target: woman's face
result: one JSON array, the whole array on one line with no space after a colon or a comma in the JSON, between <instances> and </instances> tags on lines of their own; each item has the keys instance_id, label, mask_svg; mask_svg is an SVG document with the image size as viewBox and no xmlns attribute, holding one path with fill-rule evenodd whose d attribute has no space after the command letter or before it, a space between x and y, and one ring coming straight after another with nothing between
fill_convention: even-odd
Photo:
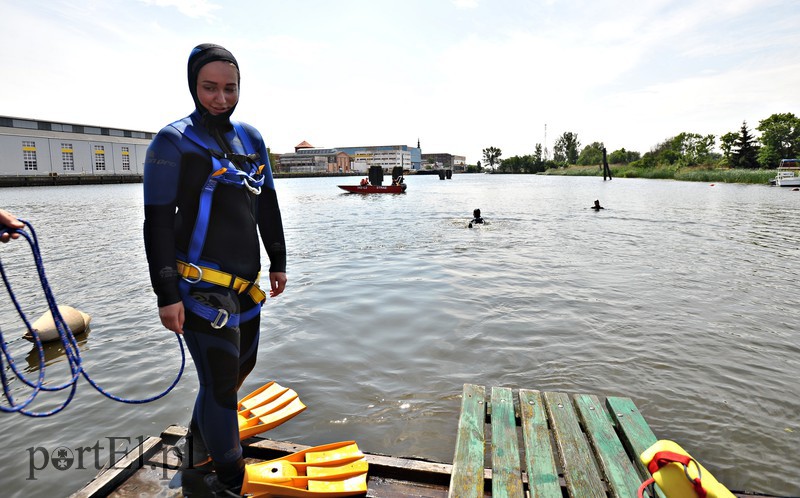
<instances>
[{"instance_id":1,"label":"woman's face","mask_svg":"<svg viewBox=\"0 0 800 498\"><path fill-rule=\"evenodd\" d=\"M238 81L239 75L236 66L227 61L213 61L203 66L198 73L197 84L197 93L198 99L204 108L208 110L212 115L220 115L231 109L238 101Z\"/></svg>"}]
</instances>

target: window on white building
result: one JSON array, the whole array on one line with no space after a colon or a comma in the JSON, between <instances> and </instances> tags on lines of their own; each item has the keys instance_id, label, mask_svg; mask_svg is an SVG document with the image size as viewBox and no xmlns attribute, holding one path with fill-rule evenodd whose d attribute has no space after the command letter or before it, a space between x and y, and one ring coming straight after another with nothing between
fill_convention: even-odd
<instances>
[{"instance_id":1,"label":"window on white building","mask_svg":"<svg viewBox=\"0 0 800 498\"><path fill-rule=\"evenodd\" d=\"M123 146L122 148L121 146L122 154L122 170L126 171L130 171L130 162L129 147L127 147Z\"/></svg>"},{"instance_id":2,"label":"window on white building","mask_svg":"<svg viewBox=\"0 0 800 498\"><path fill-rule=\"evenodd\" d=\"M94 145L95 169L97 171L105 171L106 169L105 153L104 146L100 145Z\"/></svg>"},{"instance_id":3,"label":"window on white building","mask_svg":"<svg viewBox=\"0 0 800 498\"><path fill-rule=\"evenodd\" d=\"M74 158L73 145L70 143L61 143L62 163L64 171L74 171Z\"/></svg>"},{"instance_id":4,"label":"window on white building","mask_svg":"<svg viewBox=\"0 0 800 498\"><path fill-rule=\"evenodd\" d=\"M35 142L31 141L22 141L23 160L24 166L24 170L29 171L33 171L38 170L37 158L36 153L36 147Z\"/></svg>"}]
</instances>

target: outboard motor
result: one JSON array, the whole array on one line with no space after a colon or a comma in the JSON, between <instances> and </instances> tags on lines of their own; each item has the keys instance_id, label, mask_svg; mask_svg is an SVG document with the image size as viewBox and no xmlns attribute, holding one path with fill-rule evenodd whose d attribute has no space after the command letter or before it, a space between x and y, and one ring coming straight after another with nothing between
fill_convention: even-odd
<instances>
[{"instance_id":1,"label":"outboard motor","mask_svg":"<svg viewBox=\"0 0 800 498\"><path fill-rule=\"evenodd\" d=\"M399 177L403 176L403 168L400 166L394 166L392 170L392 178L393 182L397 180Z\"/></svg>"},{"instance_id":2,"label":"outboard motor","mask_svg":"<svg viewBox=\"0 0 800 498\"><path fill-rule=\"evenodd\" d=\"M369 180L371 185L378 186L382 186L383 178L383 170L381 166L370 166L369 173Z\"/></svg>"}]
</instances>

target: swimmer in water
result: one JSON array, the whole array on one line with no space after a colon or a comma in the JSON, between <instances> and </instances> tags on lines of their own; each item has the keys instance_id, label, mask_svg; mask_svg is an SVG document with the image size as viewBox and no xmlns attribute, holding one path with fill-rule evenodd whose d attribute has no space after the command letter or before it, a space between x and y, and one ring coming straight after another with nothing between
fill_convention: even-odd
<instances>
[{"instance_id":1,"label":"swimmer in water","mask_svg":"<svg viewBox=\"0 0 800 498\"><path fill-rule=\"evenodd\" d=\"M481 213L480 209L474 209L473 214L473 218L469 223L468 227L471 228L473 227L473 224L483 224L484 222L483 218L481 217Z\"/></svg>"}]
</instances>

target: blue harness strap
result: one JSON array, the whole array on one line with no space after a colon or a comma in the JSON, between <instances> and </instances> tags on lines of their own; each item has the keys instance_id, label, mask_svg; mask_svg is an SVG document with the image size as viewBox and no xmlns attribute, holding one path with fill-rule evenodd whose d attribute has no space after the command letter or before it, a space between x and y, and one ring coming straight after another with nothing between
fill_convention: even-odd
<instances>
[{"instance_id":1,"label":"blue harness strap","mask_svg":"<svg viewBox=\"0 0 800 498\"><path fill-rule=\"evenodd\" d=\"M214 190L219 183L250 190L255 195L259 195L265 179L263 172L264 165L257 165L252 156L254 149L250 138L240 123L232 121L233 127L243 146L247 161L251 166L249 173L239 169L231 160L232 156L215 150L215 144L208 139L204 140L194 131L190 118L185 118L170 125L201 148L209 152L212 165L212 171L201 190L197 215L185 261L200 271L199 264L208 229ZM179 283L179 288L183 301L190 311L203 318L208 320L213 328L236 327L242 322L250 320L260 312L262 302L242 314L231 314L226 310L209 306L194 299L189 293L191 287L200 281L182 278Z\"/></svg>"}]
</instances>

